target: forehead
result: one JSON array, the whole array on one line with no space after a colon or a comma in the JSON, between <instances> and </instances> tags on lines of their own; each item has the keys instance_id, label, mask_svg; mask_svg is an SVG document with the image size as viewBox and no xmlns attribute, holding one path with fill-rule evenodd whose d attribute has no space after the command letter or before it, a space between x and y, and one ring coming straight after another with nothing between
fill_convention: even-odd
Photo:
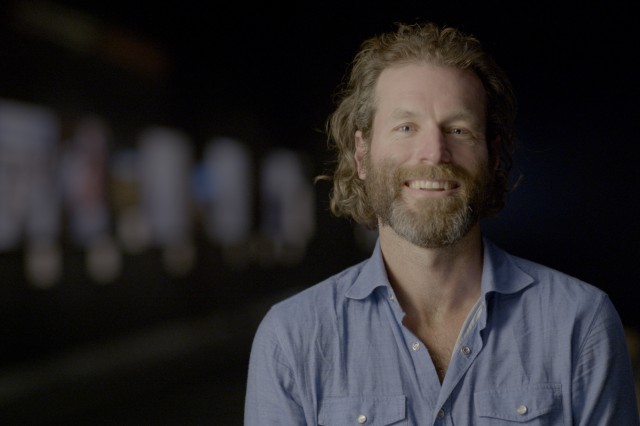
<instances>
[{"instance_id":1,"label":"forehead","mask_svg":"<svg viewBox=\"0 0 640 426\"><path fill-rule=\"evenodd\" d=\"M484 117L486 105L486 94L482 83L476 74L470 70L463 70L451 67L424 63L418 64L406 64L385 69L381 74L376 85L376 108L379 113L389 113L394 110L401 109L410 110L434 110L441 113L456 110Z\"/></svg>"}]
</instances>

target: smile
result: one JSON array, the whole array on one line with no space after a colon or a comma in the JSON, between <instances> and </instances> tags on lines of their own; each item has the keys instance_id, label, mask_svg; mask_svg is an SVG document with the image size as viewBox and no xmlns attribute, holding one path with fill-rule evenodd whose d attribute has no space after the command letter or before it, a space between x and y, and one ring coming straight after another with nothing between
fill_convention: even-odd
<instances>
[{"instance_id":1,"label":"smile","mask_svg":"<svg viewBox=\"0 0 640 426\"><path fill-rule=\"evenodd\" d=\"M459 187L458 182L449 180L412 180L405 183L409 188L414 189L434 191L443 191L455 189Z\"/></svg>"}]
</instances>

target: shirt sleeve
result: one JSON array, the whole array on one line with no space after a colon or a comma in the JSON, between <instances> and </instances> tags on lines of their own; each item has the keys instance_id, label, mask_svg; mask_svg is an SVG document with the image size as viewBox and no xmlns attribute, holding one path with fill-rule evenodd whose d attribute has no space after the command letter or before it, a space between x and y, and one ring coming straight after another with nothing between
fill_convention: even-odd
<instances>
[{"instance_id":1,"label":"shirt sleeve","mask_svg":"<svg viewBox=\"0 0 640 426\"><path fill-rule=\"evenodd\" d=\"M265 317L258 328L252 345L249 363L247 386L245 402L244 425L249 426L290 425L306 425L304 414L297 390L292 367L284 353L277 332L277 324L271 311Z\"/></svg>"},{"instance_id":2,"label":"shirt sleeve","mask_svg":"<svg viewBox=\"0 0 640 426\"><path fill-rule=\"evenodd\" d=\"M572 401L574 425L610 425L639 426L638 410L631 364L622 322L609 298L605 296L595 308L595 312L590 325L579 349L577 362L575 366L572 387Z\"/></svg>"}]
</instances>

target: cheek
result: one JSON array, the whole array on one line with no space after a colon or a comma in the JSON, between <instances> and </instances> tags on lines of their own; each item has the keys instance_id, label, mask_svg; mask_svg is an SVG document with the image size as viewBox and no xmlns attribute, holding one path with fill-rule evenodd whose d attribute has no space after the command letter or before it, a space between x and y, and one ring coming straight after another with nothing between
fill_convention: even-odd
<instances>
[{"instance_id":1,"label":"cheek","mask_svg":"<svg viewBox=\"0 0 640 426\"><path fill-rule=\"evenodd\" d=\"M486 146L479 146L477 147L461 147L453 151L452 154L453 162L460 166L461 166L468 170L472 170L478 167L479 164L486 164L489 160L489 155Z\"/></svg>"},{"instance_id":2,"label":"cheek","mask_svg":"<svg viewBox=\"0 0 640 426\"><path fill-rule=\"evenodd\" d=\"M393 144L395 145L388 144L384 145L380 144L374 145L372 143L370 157L374 164L388 163L393 164L401 164L407 162L411 159L411 151L407 147L400 144Z\"/></svg>"}]
</instances>

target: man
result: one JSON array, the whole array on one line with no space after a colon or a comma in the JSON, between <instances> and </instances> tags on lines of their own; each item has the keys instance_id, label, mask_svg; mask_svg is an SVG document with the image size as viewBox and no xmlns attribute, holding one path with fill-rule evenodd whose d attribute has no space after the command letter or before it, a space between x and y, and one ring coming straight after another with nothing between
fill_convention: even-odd
<instances>
[{"instance_id":1,"label":"man","mask_svg":"<svg viewBox=\"0 0 640 426\"><path fill-rule=\"evenodd\" d=\"M252 346L246 400L245 425L401 425L492 425L517 423L555 425L639 425L631 368L621 321L610 300L601 290L559 272L505 253L482 236L479 220L500 210L506 192L514 138L515 102L509 82L499 67L490 59L477 40L454 29L427 25L399 25L397 31L365 41L355 59L343 98L327 125L338 152L338 165L333 175L332 212L378 228L379 237L371 258L273 306L261 323Z\"/></svg>"}]
</instances>

